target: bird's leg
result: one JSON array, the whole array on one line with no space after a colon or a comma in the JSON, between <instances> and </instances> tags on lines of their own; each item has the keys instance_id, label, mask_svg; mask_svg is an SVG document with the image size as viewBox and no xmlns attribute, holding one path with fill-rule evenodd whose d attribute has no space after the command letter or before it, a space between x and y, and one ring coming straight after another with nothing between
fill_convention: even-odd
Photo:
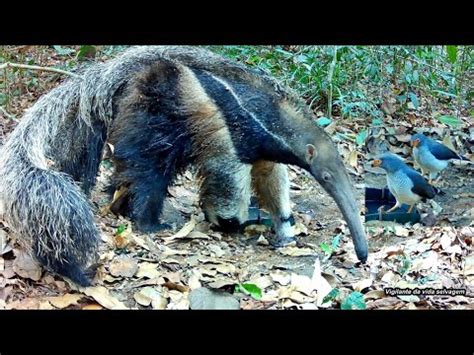
<instances>
[{"instance_id":1,"label":"bird's leg","mask_svg":"<svg viewBox=\"0 0 474 355\"><path fill-rule=\"evenodd\" d=\"M415 205L411 205L407 213L411 213Z\"/></svg>"},{"instance_id":2,"label":"bird's leg","mask_svg":"<svg viewBox=\"0 0 474 355\"><path fill-rule=\"evenodd\" d=\"M438 175L435 173L429 173L429 184L433 184L433 179Z\"/></svg>"},{"instance_id":3,"label":"bird's leg","mask_svg":"<svg viewBox=\"0 0 474 355\"><path fill-rule=\"evenodd\" d=\"M401 204L399 204L398 200L395 205L387 211L385 212L388 213L389 213L395 210L401 206Z\"/></svg>"}]
</instances>

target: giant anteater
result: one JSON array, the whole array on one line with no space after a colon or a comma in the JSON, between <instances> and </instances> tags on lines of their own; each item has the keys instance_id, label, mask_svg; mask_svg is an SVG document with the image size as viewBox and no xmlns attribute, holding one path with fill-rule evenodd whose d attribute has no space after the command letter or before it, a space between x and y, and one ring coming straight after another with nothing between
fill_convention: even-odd
<instances>
[{"instance_id":1,"label":"giant anteater","mask_svg":"<svg viewBox=\"0 0 474 355\"><path fill-rule=\"evenodd\" d=\"M90 285L89 265L95 260L99 234L87 196L95 182L105 142L109 140L113 144L116 167L115 182L127 191L125 200L114 204L117 211L129 214L141 232L158 231L162 226L159 219L167 187L179 172L190 164L195 164L202 178L201 197L202 207L209 221L220 227L234 228L246 220L252 186L262 206L272 214L276 236L274 244L283 245L293 238L290 220L289 183L286 164L292 164L307 170L336 201L350 229L358 258L364 262L367 257L367 246L359 212L348 175L335 146L328 135L312 121L312 113L296 96L268 76L203 49L177 46L133 47L113 60L92 65L78 71L79 77L70 78L41 98L27 112L2 149L0 156L0 213L18 238L48 268L71 279L81 285Z\"/></svg>"}]
</instances>

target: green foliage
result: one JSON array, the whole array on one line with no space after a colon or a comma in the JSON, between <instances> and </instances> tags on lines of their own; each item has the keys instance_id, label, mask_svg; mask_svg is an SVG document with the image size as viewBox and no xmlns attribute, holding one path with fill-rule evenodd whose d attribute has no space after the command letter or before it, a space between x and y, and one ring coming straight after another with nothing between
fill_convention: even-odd
<instances>
[{"instance_id":1,"label":"green foliage","mask_svg":"<svg viewBox=\"0 0 474 355\"><path fill-rule=\"evenodd\" d=\"M359 292L353 291L341 304L341 309L344 310L361 310L366 309L366 306L365 301L362 294Z\"/></svg>"},{"instance_id":2,"label":"green foliage","mask_svg":"<svg viewBox=\"0 0 474 355\"><path fill-rule=\"evenodd\" d=\"M331 247L325 243L323 241L321 244L320 242L320 247L323 252L328 255L331 255L333 251Z\"/></svg>"},{"instance_id":3,"label":"green foliage","mask_svg":"<svg viewBox=\"0 0 474 355\"><path fill-rule=\"evenodd\" d=\"M334 57L334 46L211 46L212 50L247 64L272 75L279 79L282 83L291 87L310 104L314 111L326 112L329 92L332 86L332 109L335 114L347 119L358 118L368 118L381 121L386 115L381 109L381 105L387 97L397 98L402 115L405 111L420 108L420 97L427 97L441 100L454 99L467 106L469 98L473 93L463 76L474 67L473 46L338 46L332 81L328 82L328 73ZM329 124L326 118L321 117L317 123L323 127Z\"/></svg>"},{"instance_id":4,"label":"green foliage","mask_svg":"<svg viewBox=\"0 0 474 355\"><path fill-rule=\"evenodd\" d=\"M8 101L8 97L5 93L1 93L0 91L0 106L6 105Z\"/></svg>"},{"instance_id":5,"label":"green foliage","mask_svg":"<svg viewBox=\"0 0 474 355\"><path fill-rule=\"evenodd\" d=\"M319 244L321 249L328 257L332 255L337 248L338 248L340 243L340 239L341 235L339 234L335 236L334 236L332 240L331 245L329 245L323 242Z\"/></svg>"},{"instance_id":6,"label":"green foliage","mask_svg":"<svg viewBox=\"0 0 474 355\"><path fill-rule=\"evenodd\" d=\"M446 48L448 56L449 61L453 64L456 63L457 57L457 46L449 45L445 47Z\"/></svg>"},{"instance_id":7,"label":"green foliage","mask_svg":"<svg viewBox=\"0 0 474 355\"><path fill-rule=\"evenodd\" d=\"M406 274L409 270L412 264L411 260L407 255L403 254L403 255L397 257L398 260L400 264L399 265L397 269L397 270L402 276Z\"/></svg>"},{"instance_id":8,"label":"green foliage","mask_svg":"<svg viewBox=\"0 0 474 355\"><path fill-rule=\"evenodd\" d=\"M458 126L460 122L459 121L456 117L448 115L442 115L437 117L437 119L441 122L445 124L453 127L457 127Z\"/></svg>"},{"instance_id":9,"label":"green foliage","mask_svg":"<svg viewBox=\"0 0 474 355\"><path fill-rule=\"evenodd\" d=\"M245 284L239 284L235 286L235 292L240 292L248 294L252 297L258 300L262 298L262 291L257 285L248 283L243 283Z\"/></svg>"},{"instance_id":10,"label":"green foliage","mask_svg":"<svg viewBox=\"0 0 474 355\"><path fill-rule=\"evenodd\" d=\"M77 59L80 60L84 60L88 58L92 58L95 57L97 50L95 46L88 45L85 45L81 46L77 54Z\"/></svg>"},{"instance_id":11,"label":"green foliage","mask_svg":"<svg viewBox=\"0 0 474 355\"><path fill-rule=\"evenodd\" d=\"M73 53L75 53L75 50L70 48L64 47L57 45L53 45L53 47L57 54L61 56L67 56Z\"/></svg>"},{"instance_id":12,"label":"green foliage","mask_svg":"<svg viewBox=\"0 0 474 355\"><path fill-rule=\"evenodd\" d=\"M332 120L326 117L321 117L316 121L319 126L324 127L332 123Z\"/></svg>"},{"instance_id":13,"label":"green foliage","mask_svg":"<svg viewBox=\"0 0 474 355\"><path fill-rule=\"evenodd\" d=\"M120 235L121 234L126 230L127 226L124 224L120 224L117 229L116 231L116 235Z\"/></svg>"},{"instance_id":14,"label":"green foliage","mask_svg":"<svg viewBox=\"0 0 474 355\"><path fill-rule=\"evenodd\" d=\"M334 301L336 299L340 292L337 288L333 288L323 299L322 304Z\"/></svg>"},{"instance_id":15,"label":"green foliage","mask_svg":"<svg viewBox=\"0 0 474 355\"><path fill-rule=\"evenodd\" d=\"M335 250L339 247L341 234L339 234L334 237L333 238L331 246L333 250Z\"/></svg>"},{"instance_id":16,"label":"green foliage","mask_svg":"<svg viewBox=\"0 0 474 355\"><path fill-rule=\"evenodd\" d=\"M357 134L356 139L356 141L357 145L362 146L367 138L368 133L365 129L363 130Z\"/></svg>"}]
</instances>

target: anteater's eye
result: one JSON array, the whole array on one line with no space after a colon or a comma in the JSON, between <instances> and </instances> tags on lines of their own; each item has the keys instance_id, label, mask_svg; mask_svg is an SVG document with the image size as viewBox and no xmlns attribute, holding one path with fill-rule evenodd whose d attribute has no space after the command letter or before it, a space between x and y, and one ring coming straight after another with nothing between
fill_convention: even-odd
<instances>
[{"instance_id":1,"label":"anteater's eye","mask_svg":"<svg viewBox=\"0 0 474 355\"><path fill-rule=\"evenodd\" d=\"M322 176L324 181L329 181L331 178L331 174L325 171L326 172L323 172Z\"/></svg>"}]
</instances>

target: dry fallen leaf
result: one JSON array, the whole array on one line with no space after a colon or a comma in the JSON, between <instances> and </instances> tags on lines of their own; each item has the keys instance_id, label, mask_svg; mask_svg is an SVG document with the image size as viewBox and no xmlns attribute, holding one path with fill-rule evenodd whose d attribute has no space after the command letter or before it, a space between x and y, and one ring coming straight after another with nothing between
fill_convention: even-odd
<instances>
[{"instance_id":1,"label":"dry fallen leaf","mask_svg":"<svg viewBox=\"0 0 474 355\"><path fill-rule=\"evenodd\" d=\"M450 237L446 232L440 239L439 242L441 245L442 249L446 250L447 248L451 246L451 243L452 241Z\"/></svg>"},{"instance_id":2,"label":"dry fallen leaf","mask_svg":"<svg viewBox=\"0 0 474 355\"><path fill-rule=\"evenodd\" d=\"M279 252L284 255L299 257L300 256L313 256L316 254L312 249L308 248L301 248L290 246L278 249Z\"/></svg>"},{"instance_id":3,"label":"dry fallen leaf","mask_svg":"<svg viewBox=\"0 0 474 355\"><path fill-rule=\"evenodd\" d=\"M104 307L97 303L91 303L86 305L81 308L83 310L102 310Z\"/></svg>"},{"instance_id":4,"label":"dry fallen leaf","mask_svg":"<svg viewBox=\"0 0 474 355\"><path fill-rule=\"evenodd\" d=\"M277 282L283 286L285 286L289 284L291 280L291 275L287 273L280 270L276 270L278 271L271 272L270 275L274 282Z\"/></svg>"},{"instance_id":5,"label":"dry fallen leaf","mask_svg":"<svg viewBox=\"0 0 474 355\"><path fill-rule=\"evenodd\" d=\"M303 224L297 221L293 227L293 231L295 236L302 235L307 235L308 233L308 228Z\"/></svg>"},{"instance_id":6,"label":"dry fallen leaf","mask_svg":"<svg viewBox=\"0 0 474 355\"><path fill-rule=\"evenodd\" d=\"M257 244L260 245L268 246L269 245L269 241L265 238L263 234L261 235L260 235L257 241Z\"/></svg>"},{"instance_id":7,"label":"dry fallen leaf","mask_svg":"<svg viewBox=\"0 0 474 355\"><path fill-rule=\"evenodd\" d=\"M189 291L189 287L179 284L178 284L174 282L168 281L166 282L162 285L166 287L170 290L177 290L181 292L187 292Z\"/></svg>"},{"instance_id":8,"label":"dry fallen leaf","mask_svg":"<svg viewBox=\"0 0 474 355\"><path fill-rule=\"evenodd\" d=\"M257 276L250 278L249 282L248 283L254 284L258 287L263 291L264 290L274 284L270 276L264 275L266 276L258 276L257 274Z\"/></svg>"},{"instance_id":9,"label":"dry fallen leaf","mask_svg":"<svg viewBox=\"0 0 474 355\"><path fill-rule=\"evenodd\" d=\"M292 273L291 276L291 287L295 290L300 292L310 297L315 289L315 285L312 283L312 279L305 275L300 275Z\"/></svg>"},{"instance_id":10,"label":"dry fallen leaf","mask_svg":"<svg viewBox=\"0 0 474 355\"><path fill-rule=\"evenodd\" d=\"M374 299L378 299L386 297L385 291L381 290L374 290L370 291L363 295L365 300Z\"/></svg>"},{"instance_id":11,"label":"dry fallen leaf","mask_svg":"<svg viewBox=\"0 0 474 355\"><path fill-rule=\"evenodd\" d=\"M308 303L315 300L311 297L307 296L302 293L298 291L292 291L290 297L289 297L291 300L300 304Z\"/></svg>"},{"instance_id":12,"label":"dry fallen leaf","mask_svg":"<svg viewBox=\"0 0 474 355\"><path fill-rule=\"evenodd\" d=\"M190 233L184 238L189 239L199 239L208 240L213 239L208 235L199 231L193 231Z\"/></svg>"},{"instance_id":13,"label":"dry fallen leaf","mask_svg":"<svg viewBox=\"0 0 474 355\"><path fill-rule=\"evenodd\" d=\"M28 253L24 251L19 249L15 249L14 253L16 257L13 263L13 271L21 277L31 279L38 282L41 278L42 272L40 264Z\"/></svg>"},{"instance_id":14,"label":"dry fallen leaf","mask_svg":"<svg viewBox=\"0 0 474 355\"><path fill-rule=\"evenodd\" d=\"M84 297L83 295L77 294L65 294L65 295L53 297L48 297L47 300L55 307L59 309L62 309L70 306L71 305L75 305L80 299Z\"/></svg>"},{"instance_id":15,"label":"dry fallen leaf","mask_svg":"<svg viewBox=\"0 0 474 355\"><path fill-rule=\"evenodd\" d=\"M313 288L317 290L317 299L316 303L318 307L324 307L323 301L326 296L332 291L332 287L326 279L322 276L319 258L316 258L314 265L314 269L311 281Z\"/></svg>"},{"instance_id":16,"label":"dry fallen leaf","mask_svg":"<svg viewBox=\"0 0 474 355\"><path fill-rule=\"evenodd\" d=\"M192 216L189 222L188 222L176 233L170 237L163 238L163 242L164 244L168 244L173 242L179 239L185 238L187 236L192 232L196 225L196 219Z\"/></svg>"},{"instance_id":17,"label":"dry fallen leaf","mask_svg":"<svg viewBox=\"0 0 474 355\"><path fill-rule=\"evenodd\" d=\"M169 293L170 301L166 308L169 309L189 309L189 302L188 298L189 294L188 292L183 293L175 290L170 290Z\"/></svg>"},{"instance_id":18,"label":"dry fallen leaf","mask_svg":"<svg viewBox=\"0 0 474 355\"><path fill-rule=\"evenodd\" d=\"M161 274L158 270L158 264L154 263L147 262L143 262L138 265L138 270L136 274L136 277L141 278L147 278L151 279L158 278Z\"/></svg>"},{"instance_id":19,"label":"dry fallen leaf","mask_svg":"<svg viewBox=\"0 0 474 355\"><path fill-rule=\"evenodd\" d=\"M144 287L139 291L134 294L134 298L137 303L143 306L147 306L152 305L153 309L166 309L167 301L161 292L152 287Z\"/></svg>"},{"instance_id":20,"label":"dry fallen leaf","mask_svg":"<svg viewBox=\"0 0 474 355\"><path fill-rule=\"evenodd\" d=\"M434 251L429 251L428 253L427 251L427 255L425 258L421 257L414 260L411 269L413 271L426 270L430 270L436 267L438 263L438 254Z\"/></svg>"},{"instance_id":21,"label":"dry fallen leaf","mask_svg":"<svg viewBox=\"0 0 474 355\"><path fill-rule=\"evenodd\" d=\"M236 267L232 264L219 264L221 265L216 265L215 268L219 273L226 274L234 274L236 271Z\"/></svg>"},{"instance_id":22,"label":"dry fallen leaf","mask_svg":"<svg viewBox=\"0 0 474 355\"><path fill-rule=\"evenodd\" d=\"M201 276L202 276L197 270L193 270L191 275L189 278L187 283L190 290L192 290L203 287L202 286L200 280Z\"/></svg>"},{"instance_id":23,"label":"dry fallen leaf","mask_svg":"<svg viewBox=\"0 0 474 355\"><path fill-rule=\"evenodd\" d=\"M382 276L381 281L386 283L390 285L394 285L395 284L399 281L400 277L400 276L396 274L392 271L391 270L387 272Z\"/></svg>"},{"instance_id":24,"label":"dry fallen leaf","mask_svg":"<svg viewBox=\"0 0 474 355\"><path fill-rule=\"evenodd\" d=\"M238 282L234 280L230 279L218 278L206 285L211 288L218 289L227 286L231 286L237 284Z\"/></svg>"},{"instance_id":25,"label":"dry fallen leaf","mask_svg":"<svg viewBox=\"0 0 474 355\"><path fill-rule=\"evenodd\" d=\"M131 277L137 272L138 268L138 264L136 260L130 257L124 255L120 255L113 260L109 266L109 271L112 276L119 277L119 276L124 277Z\"/></svg>"},{"instance_id":26,"label":"dry fallen leaf","mask_svg":"<svg viewBox=\"0 0 474 355\"><path fill-rule=\"evenodd\" d=\"M164 245L161 245L160 248L162 251L162 256L182 255L186 255L190 254L190 251L184 250L182 250L172 249Z\"/></svg>"},{"instance_id":27,"label":"dry fallen leaf","mask_svg":"<svg viewBox=\"0 0 474 355\"><path fill-rule=\"evenodd\" d=\"M91 297L101 305L108 309L129 309L125 305L116 298L109 293L108 289L102 286L96 286L94 287L81 288L80 291L86 295Z\"/></svg>"},{"instance_id":28,"label":"dry fallen leaf","mask_svg":"<svg viewBox=\"0 0 474 355\"><path fill-rule=\"evenodd\" d=\"M213 244L212 244L208 246L208 248L215 256L215 257L219 258L225 255L226 253L222 248L217 245Z\"/></svg>"},{"instance_id":29,"label":"dry fallen leaf","mask_svg":"<svg viewBox=\"0 0 474 355\"><path fill-rule=\"evenodd\" d=\"M371 278L367 278L369 279L363 279L359 281L352 284L353 289L356 291L360 292L365 289L371 286L373 282L373 279Z\"/></svg>"},{"instance_id":30,"label":"dry fallen leaf","mask_svg":"<svg viewBox=\"0 0 474 355\"><path fill-rule=\"evenodd\" d=\"M6 309L28 310L28 309L32 310L45 309L52 309L53 307L46 301L39 298L25 298L23 299L14 301L6 304Z\"/></svg>"},{"instance_id":31,"label":"dry fallen leaf","mask_svg":"<svg viewBox=\"0 0 474 355\"><path fill-rule=\"evenodd\" d=\"M402 237L408 237L409 235L409 231L408 229L401 226L397 224L394 227L396 235Z\"/></svg>"},{"instance_id":32,"label":"dry fallen leaf","mask_svg":"<svg viewBox=\"0 0 474 355\"><path fill-rule=\"evenodd\" d=\"M463 268L463 274L466 276L474 275L474 254L465 258Z\"/></svg>"},{"instance_id":33,"label":"dry fallen leaf","mask_svg":"<svg viewBox=\"0 0 474 355\"><path fill-rule=\"evenodd\" d=\"M355 168L357 168L358 164L358 152L356 150L352 150L349 156L349 165Z\"/></svg>"},{"instance_id":34,"label":"dry fallen leaf","mask_svg":"<svg viewBox=\"0 0 474 355\"><path fill-rule=\"evenodd\" d=\"M12 249L12 247L8 244L7 240L7 236L4 230L0 229L0 256L5 254L11 251Z\"/></svg>"}]
</instances>

